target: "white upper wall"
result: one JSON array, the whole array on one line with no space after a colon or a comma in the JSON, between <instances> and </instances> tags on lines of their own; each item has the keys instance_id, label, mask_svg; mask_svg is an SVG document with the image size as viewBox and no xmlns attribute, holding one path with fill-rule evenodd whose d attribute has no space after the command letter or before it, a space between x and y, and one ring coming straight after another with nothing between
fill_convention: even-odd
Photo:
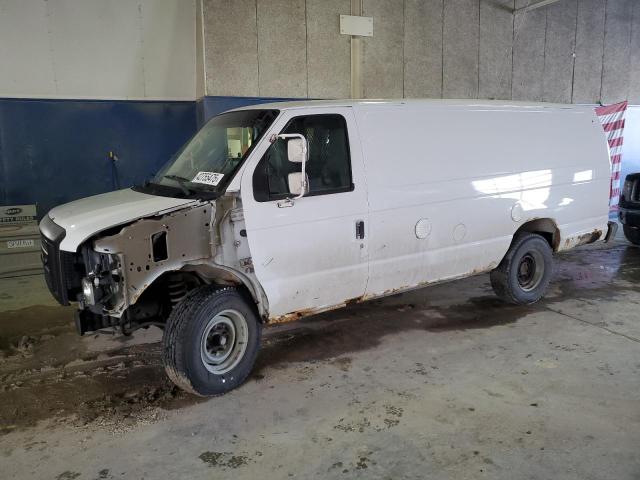
<instances>
[{"instance_id":1,"label":"white upper wall","mask_svg":"<svg viewBox=\"0 0 640 480\"><path fill-rule=\"evenodd\" d=\"M357 86L365 98L487 98L570 103L614 103L627 99L632 103L640 103L640 0L564 0L514 16L513 9L525 6L535 0L321 0L197 0L203 2L204 53L207 95L261 96L303 98L345 98L351 94L351 38L340 33L339 20L341 14L350 14L352 5L362 4L362 15L373 18L373 37L361 37L354 62L361 70L361 82Z\"/></svg>"},{"instance_id":2,"label":"white upper wall","mask_svg":"<svg viewBox=\"0 0 640 480\"><path fill-rule=\"evenodd\" d=\"M194 99L196 94L195 49L195 0L0 0L0 97L47 98L166 99Z\"/></svg>"},{"instance_id":3,"label":"white upper wall","mask_svg":"<svg viewBox=\"0 0 640 480\"><path fill-rule=\"evenodd\" d=\"M640 172L640 106L630 106L627 111L622 154L621 182L628 174Z\"/></svg>"}]
</instances>

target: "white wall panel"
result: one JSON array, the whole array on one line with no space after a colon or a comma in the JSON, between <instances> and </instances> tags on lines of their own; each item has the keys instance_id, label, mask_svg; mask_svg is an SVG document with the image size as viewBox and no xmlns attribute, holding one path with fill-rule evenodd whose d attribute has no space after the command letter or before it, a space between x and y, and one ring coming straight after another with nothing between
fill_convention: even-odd
<instances>
[{"instance_id":1,"label":"white wall panel","mask_svg":"<svg viewBox=\"0 0 640 480\"><path fill-rule=\"evenodd\" d=\"M307 40L308 94L309 98L348 98L350 94L351 49L349 36L340 34L339 27L339 14L350 14L350 0L306 0Z\"/></svg>"},{"instance_id":2,"label":"white wall panel","mask_svg":"<svg viewBox=\"0 0 640 480\"><path fill-rule=\"evenodd\" d=\"M139 34L141 22L138 3L124 1L114 2L79 2L75 0L58 0L54 2L47 2L52 48L51 54L56 76L56 93L63 97L84 96L106 97L118 91L121 96L144 97L144 74L141 38Z\"/></svg>"},{"instance_id":3,"label":"white wall panel","mask_svg":"<svg viewBox=\"0 0 640 480\"><path fill-rule=\"evenodd\" d=\"M512 78L512 99L517 100L543 101L543 84L545 57L545 45L547 12L545 7L519 14L514 17L513 71ZM516 0L516 8L522 8L529 4L529 0Z\"/></svg>"},{"instance_id":4,"label":"white wall panel","mask_svg":"<svg viewBox=\"0 0 640 480\"><path fill-rule=\"evenodd\" d=\"M440 98L442 94L442 50L443 0L405 0L404 23L404 83L405 97L418 97Z\"/></svg>"},{"instance_id":5,"label":"white wall panel","mask_svg":"<svg viewBox=\"0 0 640 480\"><path fill-rule=\"evenodd\" d=\"M195 8L193 0L143 0L141 4L142 26L141 35L143 42L142 55L143 59L145 86L145 97L195 97Z\"/></svg>"},{"instance_id":6,"label":"white wall panel","mask_svg":"<svg viewBox=\"0 0 640 480\"><path fill-rule=\"evenodd\" d=\"M607 0L605 22L604 47L601 100L605 104L618 102L627 99L630 91L630 81L629 68L631 61L631 49L633 4L639 0Z\"/></svg>"},{"instance_id":7,"label":"white wall panel","mask_svg":"<svg viewBox=\"0 0 640 480\"><path fill-rule=\"evenodd\" d=\"M256 6L255 0L205 0L203 4L205 28L204 33L204 47L206 62L206 95L258 96L258 60Z\"/></svg>"},{"instance_id":8,"label":"white wall panel","mask_svg":"<svg viewBox=\"0 0 640 480\"><path fill-rule=\"evenodd\" d=\"M403 52L404 30L404 14L403 10L404 2L400 0L366 0L363 4L363 16L371 16L374 20L374 37L363 37L362 41L363 45L363 93L365 98L400 98L404 96L404 78L403 71L404 67Z\"/></svg>"},{"instance_id":9,"label":"white wall panel","mask_svg":"<svg viewBox=\"0 0 640 480\"><path fill-rule=\"evenodd\" d=\"M577 103L597 103L600 99L602 74L604 37L605 11L606 2L599 0L580 0L578 4L574 80L572 102Z\"/></svg>"},{"instance_id":10,"label":"white wall panel","mask_svg":"<svg viewBox=\"0 0 640 480\"><path fill-rule=\"evenodd\" d=\"M444 4L443 57L443 98L478 98L479 71L478 63L479 59L479 5L478 0L447 0Z\"/></svg>"},{"instance_id":11,"label":"white wall panel","mask_svg":"<svg viewBox=\"0 0 640 480\"><path fill-rule=\"evenodd\" d=\"M545 59L543 83L543 98L545 102L564 103L571 103L573 83L575 43L577 23L578 0L564 0L547 7L547 27L545 45Z\"/></svg>"},{"instance_id":12,"label":"white wall panel","mask_svg":"<svg viewBox=\"0 0 640 480\"><path fill-rule=\"evenodd\" d=\"M511 94L512 53L513 33L513 17L512 10L515 4L513 0L480 0L480 7L479 86L479 98L502 99L511 99Z\"/></svg>"},{"instance_id":13,"label":"white wall panel","mask_svg":"<svg viewBox=\"0 0 640 480\"><path fill-rule=\"evenodd\" d=\"M3 73L0 77L0 96L82 98L195 98L195 0L1 0L0 5L0 60Z\"/></svg>"},{"instance_id":14,"label":"white wall panel","mask_svg":"<svg viewBox=\"0 0 640 480\"><path fill-rule=\"evenodd\" d=\"M305 6L305 0L258 0L257 7L258 35L259 89L259 95L269 97L307 97L308 93L307 82L307 48ZM224 71L219 73L224 76ZM229 40L233 45L233 39Z\"/></svg>"},{"instance_id":15,"label":"white wall panel","mask_svg":"<svg viewBox=\"0 0 640 480\"><path fill-rule=\"evenodd\" d=\"M55 95L55 75L50 50L48 27L47 3L43 1L4 0L0 2L0 68L0 95L5 97L20 96L30 93L37 93L41 95Z\"/></svg>"},{"instance_id":16,"label":"white wall panel","mask_svg":"<svg viewBox=\"0 0 640 480\"><path fill-rule=\"evenodd\" d=\"M632 37L631 40L631 57L629 79L630 79L629 94L629 102L640 106L640 2L636 2L633 6ZM640 137L640 125L637 130L636 137ZM637 159L640 161L640 154Z\"/></svg>"},{"instance_id":17,"label":"white wall panel","mask_svg":"<svg viewBox=\"0 0 640 480\"><path fill-rule=\"evenodd\" d=\"M338 34L338 14L350 12L350 0L0 0L0 96L54 98L127 98L194 99L197 80L199 75L201 94L205 93L203 81L206 72L206 95L342 97L350 93L349 37ZM363 13L374 17L374 36L363 40L364 91L367 97L453 97L509 98L531 100L590 102L610 102L627 98L636 103L640 101L640 0L568 0L512 18L510 8L526 6L529 0L365 0ZM204 1L202 67L196 76L196 2Z\"/></svg>"}]
</instances>

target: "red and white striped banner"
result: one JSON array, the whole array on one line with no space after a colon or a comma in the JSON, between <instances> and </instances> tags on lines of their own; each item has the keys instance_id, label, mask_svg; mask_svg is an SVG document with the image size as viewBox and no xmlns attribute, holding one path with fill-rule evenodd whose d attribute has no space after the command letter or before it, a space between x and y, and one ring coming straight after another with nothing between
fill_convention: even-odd
<instances>
[{"instance_id":1,"label":"red and white striped banner","mask_svg":"<svg viewBox=\"0 0 640 480\"><path fill-rule=\"evenodd\" d=\"M613 211L618 208L618 204L620 193L620 178L623 140L624 136L625 116L628 104L628 102L624 101L616 104L598 107L595 110L607 137L610 151L612 173L611 173L610 196L610 207Z\"/></svg>"}]
</instances>

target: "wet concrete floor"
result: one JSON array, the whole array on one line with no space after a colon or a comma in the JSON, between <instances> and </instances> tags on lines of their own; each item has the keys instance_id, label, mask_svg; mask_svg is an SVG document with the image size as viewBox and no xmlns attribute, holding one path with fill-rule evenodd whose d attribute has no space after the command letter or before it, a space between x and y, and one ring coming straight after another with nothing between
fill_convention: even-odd
<instances>
[{"instance_id":1,"label":"wet concrete floor","mask_svg":"<svg viewBox=\"0 0 640 480\"><path fill-rule=\"evenodd\" d=\"M614 245L582 248L557 257L554 279L546 299L527 307L505 305L495 298L485 275L423 289L267 329L257 366L245 386L222 397L204 400L180 392L165 378L160 358L160 331L154 328L124 338L102 333L79 338L73 330L71 309L57 306L48 295L40 276L0 280L0 478L90 479L99 478L329 478L640 478L640 249L618 241Z\"/></svg>"}]
</instances>

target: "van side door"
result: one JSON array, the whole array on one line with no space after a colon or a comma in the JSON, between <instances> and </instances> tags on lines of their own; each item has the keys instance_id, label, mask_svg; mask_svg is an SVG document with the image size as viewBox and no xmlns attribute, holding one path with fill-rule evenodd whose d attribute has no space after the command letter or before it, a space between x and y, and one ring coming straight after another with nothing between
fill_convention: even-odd
<instances>
[{"instance_id":1,"label":"van side door","mask_svg":"<svg viewBox=\"0 0 640 480\"><path fill-rule=\"evenodd\" d=\"M362 155L354 117L351 107L330 108L294 109L285 111L271 130L277 134L292 133L302 134L308 140L309 156L306 167L310 192L302 198L291 200L296 194L289 191L288 174L301 171L301 164L288 162L286 140L272 138L272 143L257 150L244 171L241 181L241 192L248 239L255 274L267 296L269 304L269 317L276 318L287 314L306 313L339 305L364 294L368 275L367 248L368 207Z\"/></svg>"}]
</instances>

